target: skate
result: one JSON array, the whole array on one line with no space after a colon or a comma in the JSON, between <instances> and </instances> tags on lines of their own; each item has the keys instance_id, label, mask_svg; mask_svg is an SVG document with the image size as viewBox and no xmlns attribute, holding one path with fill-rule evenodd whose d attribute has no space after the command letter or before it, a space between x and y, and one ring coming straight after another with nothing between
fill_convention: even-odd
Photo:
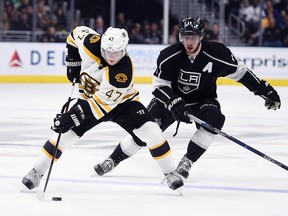
<instances>
[{"instance_id":1,"label":"skate","mask_svg":"<svg viewBox=\"0 0 288 216\"><path fill-rule=\"evenodd\" d=\"M175 171L172 172L167 174L165 174L165 178L164 179L162 182L163 184L166 180L168 185L172 190L180 189L184 184L182 179L180 175Z\"/></svg>"},{"instance_id":2,"label":"skate","mask_svg":"<svg viewBox=\"0 0 288 216\"><path fill-rule=\"evenodd\" d=\"M191 168L193 162L185 156L183 156L183 157L178 165L176 169L177 174L178 173L186 179L188 178L189 174L189 172Z\"/></svg>"},{"instance_id":3,"label":"skate","mask_svg":"<svg viewBox=\"0 0 288 216\"><path fill-rule=\"evenodd\" d=\"M115 168L117 164L109 157L101 163L98 164L94 166L94 169L99 176L102 176L107 173L114 169L114 166Z\"/></svg>"},{"instance_id":4,"label":"skate","mask_svg":"<svg viewBox=\"0 0 288 216\"><path fill-rule=\"evenodd\" d=\"M30 190L39 186L40 184L40 183L42 176L40 176L40 175L34 168L22 179L22 183Z\"/></svg>"}]
</instances>

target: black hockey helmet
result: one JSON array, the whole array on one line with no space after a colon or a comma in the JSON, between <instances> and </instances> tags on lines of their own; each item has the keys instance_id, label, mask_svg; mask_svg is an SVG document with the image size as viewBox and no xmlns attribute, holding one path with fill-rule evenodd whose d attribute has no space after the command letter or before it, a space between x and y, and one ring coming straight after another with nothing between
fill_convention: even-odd
<instances>
[{"instance_id":1,"label":"black hockey helmet","mask_svg":"<svg viewBox=\"0 0 288 216\"><path fill-rule=\"evenodd\" d=\"M194 35L196 34L201 36L201 40L203 38L204 34L204 24L202 20L197 16L198 17L187 17L183 19L179 26L179 33L181 36L186 35Z\"/></svg>"}]
</instances>

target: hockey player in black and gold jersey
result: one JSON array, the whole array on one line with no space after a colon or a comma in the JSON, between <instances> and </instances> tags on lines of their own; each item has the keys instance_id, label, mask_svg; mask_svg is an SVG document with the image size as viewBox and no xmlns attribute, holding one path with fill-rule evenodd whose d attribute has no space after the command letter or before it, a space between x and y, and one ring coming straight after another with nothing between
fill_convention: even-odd
<instances>
[{"instance_id":1,"label":"hockey player in black and gold jersey","mask_svg":"<svg viewBox=\"0 0 288 216\"><path fill-rule=\"evenodd\" d=\"M179 43L169 46L160 52L157 61L157 67L153 77L153 93L154 97L148 106L148 110L163 131L176 121L190 123L190 119L184 113L189 112L199 118L221 131L226 117L222 114L220 105L217 99L216 82L219 77L228 77L242 84L255 94L261 96L265 101L265 106L269 109L275 110L280 108L280 99L275 89L265 81L260 79L242 62L236 59L228 47L221 43L215 42L208 42L202 41L204 34L204 25L202 21L199 17L188 17L183 20L179 26ZM212 143L215 136L214 132L207 129L196 123L197 130L192 136L188 144L187 151L181 160L176 170L186 179L188 176L192 163L196 162ZM122 154L120 146L111 154L115 157ZM102 167L105 161L96 165L95 167ZM106 173L100 172L95 171L101 176ZM128 157L122 157L123 160ZM119 163L120 159L116 162Z\"/></svg>"},{"instance_id":2,"label":"hockey player in black and gold jersey","mask_svg":"<svg viewBox=\"0 0 288 216\"><path fill-rule=\"evenodd\" d=\"M144 143L148 146L152 156L157 162L164 174L169 187L175 190L183 185L183 181L181 177L175 170L175 166L169 144L162 134L160 127L155 123L142 103L139 102L138 92L133 86L133 66L130 58L126 52L129 38L126 30L111 27L101 36L93 30L84 26L79 26L74 29L67 38L67 77L72 82L76 80L79 84L79 98L76 104L72 106L68 112L58 115L54 120L54 124L52 128L56 133L45 143L39 156L34 165L33 169L23 178L22 182L29 190L39 186L42 177L47 171L50 165L59 132L63 133L60 140L55 160L59 159L63 151L69 146L75 144L84 133L100 123L107 121L111 121L118 124L130 134L121 141L119 145L125 152L125 146L129 146L128 153L139 146L133 146L135 139L139 143ZM113 168L114 164L112 160L106 163L107 167ZM122 158L126 156L123 152Z\"/></svg>"}]
</instances>

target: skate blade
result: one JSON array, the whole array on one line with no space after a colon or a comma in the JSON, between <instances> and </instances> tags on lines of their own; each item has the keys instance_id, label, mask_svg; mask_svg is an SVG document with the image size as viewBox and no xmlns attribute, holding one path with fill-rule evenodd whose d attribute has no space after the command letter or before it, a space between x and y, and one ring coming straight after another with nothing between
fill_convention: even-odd
<instances>
[{"instance_id":1,"label":"skate blade","mask_svg":"<svg viewBox=\"0 0 288 216\"><path fill-rule=\"evenodd\" d=\"M91 177L98 177L100 176L96 173L94 173L89 176Z\"/></svg>"},{"instance_id":2,"label":"skate blade","mask_svg":"<svg viewBox=\"0 0 288 216\"><path fill-rule=\"evenodd\" d=\"M20 188L18 188L21 194L22 193L36 193L36 191L32 189L33 190L29 190L26 186L22 184L22 185L18 187Z\"/></svg>"},{"instance_id":3,"label":"skate blade","mask_svg":"<svg viewBox=\"0 0 288 216\"><path fill-rule=\"evenodd\" d=\"M179 188L175 190L180 196L183 196L182 189L182 187Z\"/></svg>"}]
</instances>

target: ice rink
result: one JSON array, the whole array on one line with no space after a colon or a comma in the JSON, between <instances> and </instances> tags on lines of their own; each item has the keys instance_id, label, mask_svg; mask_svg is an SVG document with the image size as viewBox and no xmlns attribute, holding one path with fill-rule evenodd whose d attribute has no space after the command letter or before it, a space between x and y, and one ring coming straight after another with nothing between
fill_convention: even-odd
<instances>
[{"instance_id":1,"label":"ice rink","mask_svg":"<svg viewBox=\"0 0 288 216\"><path fill-rule=\"evenodd\" d=\"M60 112L61 107L65 103L71 92L71 84L0 84L0 215L51 216L61 215L66 216L177 216L181 215L202 216L286 216L288 212L288 171L264 159L231 141L221 136L217 136L209 149L197 163L193 164L189 179L185 180L185 184L182 190L183 196L172 190L165 184L161 184L163 176L157 164L150 155L148 149L144 148L135 155L118 166L113 172L101 177L92 177L94 165L107 157L118 143L127 134L120 127L113 123L103 123L87 133L76 145L64 152L60 160L54 164L44 201L39 201L36 197L37 191L43 191L46 175L42 181L40 187L33 191L23 191L21 180L32 167L42 146L46 141L51 132L50 128L55 114ZM275 87L281 97L282 105L281 110L273 111L265 109L263 99L250 93L244 86L218 86L218 95L226 121L223 131L288 166L288 87ZM177 125L173 125L164 133L172 148L176 166L186 150L187 144L192 134L195 130L195 124L191 125L181 124L177 137L173 137ZM140 89L140 98L146 106L151 98L152 85L136 84L136 88ZM62 196L62 202L51 201L52 196Z\"/></svg>"}]
</instances>

